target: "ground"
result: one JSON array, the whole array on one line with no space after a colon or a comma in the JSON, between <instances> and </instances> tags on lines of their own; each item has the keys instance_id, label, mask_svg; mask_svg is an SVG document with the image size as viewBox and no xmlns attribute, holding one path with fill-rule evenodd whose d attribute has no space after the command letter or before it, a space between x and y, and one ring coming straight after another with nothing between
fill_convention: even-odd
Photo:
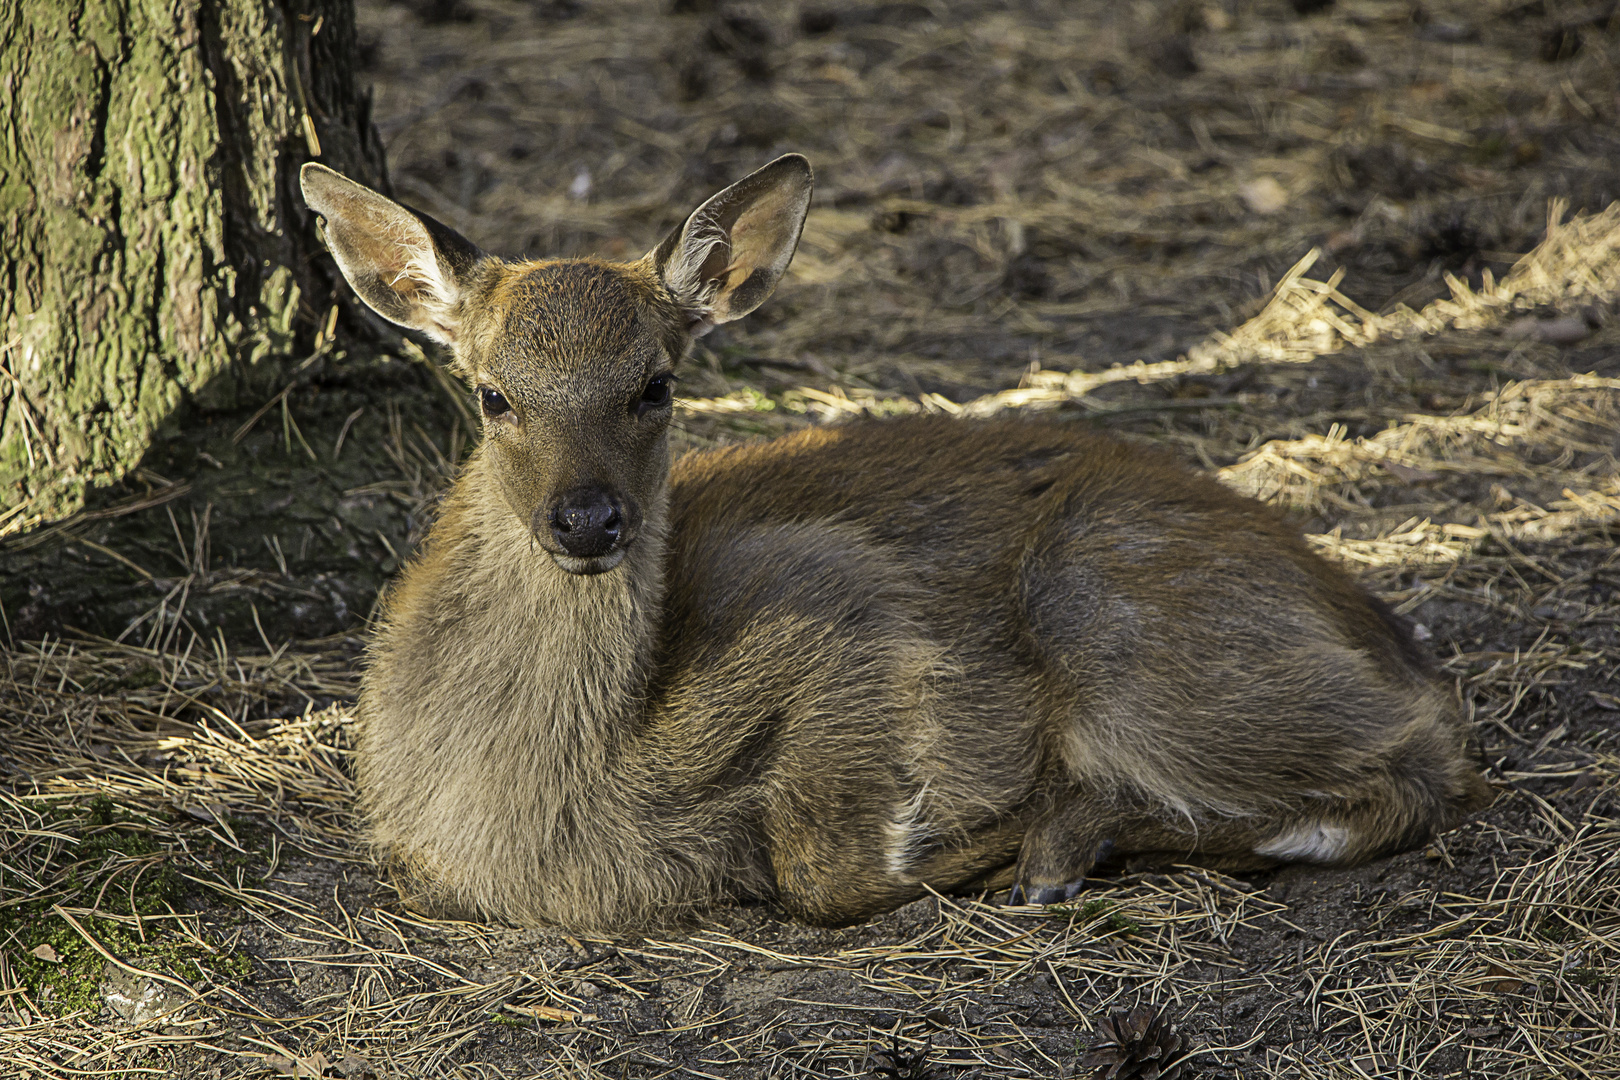
<instances>
[{"instance_id":1,"label":"ground","mask_svg":"<svg viewBox=\"0 0 1620 1080\"><path fill-rule=\"evenodd\" d=\"M365 624L379 588L408 555L477 429L464 395L410 342L291 358L285 392L238 413L183 410L137 472L69 522L5 540L0 577L7 641L0 742L0 1056L21 1075L638 1076L1074 1076L1110 1012L1149 1003L1181 1032L1189 1076L1248 1077L1620 1077L1620 678L1620 309L1620 131L1620 17L1612 4L1347 2L758 4L560 0L368 0L360 6L363 51L397 194L502 255L640 254L710 192L789 149L811 157L819 191L797 260L777 296L751 318L703 339L681 382L680 445L696 449L872 412L1036 410L1168 446L1236 488L1292 509L1309 537L1412 619L1473 718L1497 804L1428 847L1348 871L1296 867L1238 878L1187 866L1111 872L1066 908L1006 908L985 897L937 897L842 931L805 929L762 909L727 909L657 938L604 941L429 918L405 906L356 836L347 759Z\"/></svg>"}]
</instances>

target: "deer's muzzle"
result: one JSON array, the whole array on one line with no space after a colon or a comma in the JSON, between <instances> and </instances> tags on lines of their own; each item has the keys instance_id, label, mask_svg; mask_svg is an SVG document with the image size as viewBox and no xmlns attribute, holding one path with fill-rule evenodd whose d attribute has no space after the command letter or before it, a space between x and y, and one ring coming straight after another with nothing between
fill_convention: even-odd
<instances>
[{"instance_id":1,"label":"deer's muzzle","mask_svg":"<svg viewBox=\"0 0 1620 1080\"><path fill-rule=\"evenodd\" d=\"M616 494L600 487L585 487L567 492L537 514L534 529L536 537L562 569L574 574L594 574L613 569L622 561L627 547L634 537L634 532Z\"/></svg>"}]
</instances>

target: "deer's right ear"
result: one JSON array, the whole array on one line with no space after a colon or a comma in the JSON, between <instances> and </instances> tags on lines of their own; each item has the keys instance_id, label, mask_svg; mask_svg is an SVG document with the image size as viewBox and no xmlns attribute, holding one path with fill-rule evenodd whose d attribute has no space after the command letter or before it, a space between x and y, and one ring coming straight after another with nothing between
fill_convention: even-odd
<instances>
[{"instance_id":1,"label":"deer's right ear","mask_svg":"<svg viewBox=\"0 0 1620 1080\"><path fill-rule=\"evenodd\" d=\"M454 344L458 335L462 297L474 266L487 256L455 231L426 215L403 207L321 164L305 163L300 176L305 202L323 218L323 238L347 281L372 310L394 323L423 332L444 344Z\"/></svg>"}]
</instances>

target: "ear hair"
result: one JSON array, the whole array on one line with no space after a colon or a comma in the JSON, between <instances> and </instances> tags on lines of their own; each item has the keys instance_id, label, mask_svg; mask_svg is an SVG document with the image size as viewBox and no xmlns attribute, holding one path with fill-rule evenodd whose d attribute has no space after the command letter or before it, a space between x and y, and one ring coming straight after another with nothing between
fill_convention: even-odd
<instances>
[{"instance_id":1,"label":"ear hair","mask_svg":"<svg viewBox=\"0 0 1620 1080\"><path fill-rule=\"evenodd\" d=\"M738 319L758 307L776 288L795 252L809 208L814 178L807 159L792 153L772 162L710 198L647 256L666 288L687 313L689 333L699 336L718 324Z\"/></svg>"},{"instance_id":2,"label":"ear hair","mask_svg":"<svg viewBox=\"0 0 1620 1080\"><path fill-rule=\"evenodd\" d=\"M456 232L427 215L402 206L324 166L308 162L301 171L301 186L307 205L323 217L322 235L341 272L358 294L376 313L397 324L422 331L441 342L454 345L460 326L460 302L476 265L489 257Z\"/></svg>"},{"instance_id":3,"label":"ear hair","mask_svg":"<svg viewBox=\"0 0 1620 1080\"><path fill-rule=\"evenodd\" d=\"M660 272L665 284L678 303L696 313L709 314L721 284L715 272L729 262L730 247L728 231L719 222L706 203L691 215L682 230L678 230L680 240L668 253Z\"/></svg>"}]
</instances>

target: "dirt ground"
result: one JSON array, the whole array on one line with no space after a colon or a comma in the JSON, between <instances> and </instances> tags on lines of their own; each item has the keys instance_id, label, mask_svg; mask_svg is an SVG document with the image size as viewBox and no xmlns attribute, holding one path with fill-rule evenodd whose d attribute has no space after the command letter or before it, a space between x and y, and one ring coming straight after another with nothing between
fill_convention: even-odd
<instances>
[{"instance_id":1,"label":"dirt ground","mask_svg":"<svg viewBox=\"0 0 1620 1080\"><path fill-rule=\"evenodd\" d=\"M843 931L805 929L761 909L731 909L657 939L602 941L427 918L403 903L357 841L347 760L363 630L378 589L408 555L477 429L466 400L413 346L315 356L274 399L234 412L183 411L137 472L69 522L4 541L0 564L8 672L0 684L0 1060L17 1075L629 1077L1076 1077L1111 1011L1148 1003L1179 1030L1186 1077L1620 1077L1620 255L1620 80L1620 11L1613 3L1147 2L724 3L717 0L365 0L359 25L396 194L502 255L641 254L715 189L790 149L816 165L817 197L793 271L764 309L701 340L681 382L680 445L699 448L867 414L1033 410L1168 446L1236 488L1292 509L1308 536L1411 618L1468 705L1499 800L1477 820L1422 849L1346 872L1300 867L1236 878L1188 866L1110 872L1066 908L1007 908L989 898L937 897Z\"/></svg>"}]
</instances>

